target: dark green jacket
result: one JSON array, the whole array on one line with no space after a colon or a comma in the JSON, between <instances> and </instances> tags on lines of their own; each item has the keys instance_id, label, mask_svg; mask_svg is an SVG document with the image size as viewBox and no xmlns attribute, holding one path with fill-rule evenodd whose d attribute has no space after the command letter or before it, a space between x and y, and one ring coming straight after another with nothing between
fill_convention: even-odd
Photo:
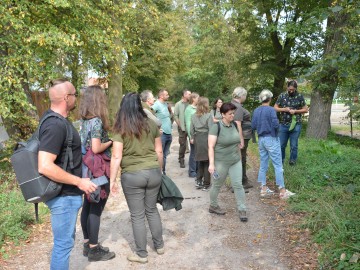
<instances>
[{"instance_id":1,"label":"dark green jacket","mask_svg":"<svg viewBox=\"0 0 360 270\"><path fill-rule=\"evenodd\" d=\"M176 212L177 211L183 208L181 204L184 198L183 197L180 191L176 185L168 176L164 175L162 175L162 180L161 185L157 199L157 202L163 206L163 210L166 211L175 208Z\"/></svg>"}]
</instances>

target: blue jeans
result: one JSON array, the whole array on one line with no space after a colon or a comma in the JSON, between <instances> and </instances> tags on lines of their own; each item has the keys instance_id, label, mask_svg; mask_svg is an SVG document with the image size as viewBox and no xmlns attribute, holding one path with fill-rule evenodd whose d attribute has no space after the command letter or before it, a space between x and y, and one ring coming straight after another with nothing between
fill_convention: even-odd
<instances>
[{"instance_id":1,"label":"blue jeans","mask_svg":"<svg viewBox=\"0 0 360 270\"><path fill-rule=\"evenodd\" d=\"M51 212L51 222L53 235L53 239L54 245L52 251L50 270L65 270L69 269L69 262L70 254L74 246L76 224L78 212L82 204L82 196L77 195L75 196L58 196L46 202L46 206L47 205Z\"/></svg>"},{"instance_id":2,"label":"blue jeans","mask_svg":"<svg viewBox=\"0 0 360 270\"><path fill-rule=\"evenodd\" d=\"M298 156L298 140L300 135L301 129L301 123L297 123L295 127L292 131L289 131L289 129L290 125L286 125L280 124L279 132L279 136L281 145L282 163L285 159L285 153L286 147L289 139L290 137L290 161L296 161Z\"/></svg>"},{"instance_id":3,"label":"blue jeans","mask_svg":"<svg viewBox=\"0 0 360 270\"><path fill-rule=\"evenodd\" d=\"M268 169L269 161L269 156L271 160L274 167L275 172L276 184L281 188L285 188L282 162L281 158L280 141L278 137L259 137L258 146L259 144L260 161L260 165L258 177L258 181L263 185L266 185L266 174Z\"/></svg>"},{"instance_id":4,"label":"blue jeans","mask_svg":"<svg viewBox=\"0 0 360 270\"><path fill-rule=\"evenodd\" d=\"M190 147L189 164L189 169L188 171L189 177L196 177L197 175L197 162L195 160L195 145L190 143Z\"/></svg>"},{"instance_id":5,"label":"blue jeans","mask_svg":"<svg viewBox=\"0 0 360 270\"><path fill-rule=\"evenodd\" d=\"M166 160L167 156L169 153L170 146L172 141L172 136L173 135L169 134L162 133L161 138L162 143L163 157L163 166L162 171L165 172L166 164Z\"/></svg>"}]
</instances>

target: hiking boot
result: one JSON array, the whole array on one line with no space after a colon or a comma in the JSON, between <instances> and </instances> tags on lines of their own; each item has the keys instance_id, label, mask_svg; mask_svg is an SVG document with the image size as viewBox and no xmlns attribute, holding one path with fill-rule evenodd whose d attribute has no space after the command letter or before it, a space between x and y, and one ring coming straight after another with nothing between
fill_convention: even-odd
<instances>
[{"instance_id":1,"label":"hiking boot","mask_svg":"<svg viewBox=\"0 0 360 270\"><path fill-rule=\"evenodd\" d=\"M185 163L183 159L181 160L179 160L180 166L180 168L185 168Z\"/></svg>"},{"instance_id":2,"label":"hiking boot","mask_svg":"<svg viewBox=\"0 0 360 270\"><path fill-rule=\"evenodd\" d=\"M136 254L132 254L127 256L127 260L129 260L131 262L145 263L149 262L148 261L147 257L141 258L143 257L141 257Z\"/></svg>"},{"instance_id":3,"label":"hiking boot","mask_svg":"<svg viewBox=\"0 0 360 270\"><path fill-rule=\"evenodd\" d=\"M213 213L219 215L225 215L226 212L219 207L220 206L214 207L210 205L209 209L209 213Z\"/></svg>"},{"instance_id":4,"label":"hiking boot","mask_svg":"<svg viewBox=\"0 0 360 270\"><path fill-rule=\"evenodd\" d=\"M247 214L245 210L241 210L239 211L240 221L243 222L247 222L248 220Z\"/></svg>"},{"instance_id":5,"label":"hiking boot","mask_svg":"<svg viewBox=\"0 0 360 270\"><path fill-rule=\"evenodd\" d=\"M209 191L210 190L210 186L204 186L202 189L202 191Z\"/></svg>"},{"instance_id":6,"label":"hiking boot","mask_svg":"<svg viewBox=\"0 0 360 270\"><path fill-rule=\"evenodd\" d=\"M253 188L253 186L250 182L246 181L243 182L243 187L244 189L248 189Z\"/></svg>"},{"instance_id":7,"label":"hiking boot","mask_svg":"<svg viewBox=\"0 0 360 270\"><path fill-rule=\"evenodd\" d=\"M83 255L86 257L88 257L88 254L90 250L90 247L89 242L87 242L83 244ZM101 246L101 245L99 242L98 244L103 250L108 251L110 250L108 249L110 248L106 247Z\"/></svg>"},{"instance_id":8,"label":"hiking boot","mask_svg":"<svg viewBox=\"0 0 360 270\"><path fill-rule=\"evenodd\" d=\"M290 166L292 166L296 165L296 161L294 160L290 160L289 163Z\"/></svg>"},{"instance_id":9,"label":"hiking boot","mask_svg":"<svg viewBox=\"0 0 360 270\"><path fill-rule=\"evenodd\" d=\"M201 180L197 180L196 179L195 184L196 189L200 189L203 188L203 182Z\"/></svg>"},{"instance_id":10,"label":"hiking boot","mask_svg":"<svg viewBox=\"0 0 360 270\"><path fill-rule=\"evenodd\" d=\"M159 248L157 249L156 250L157 254L159 255L163 255L164 253L164 248Z\"/></svg>"},{"instance_id":11,"label":"hiking boot","mask_svg":"<svg viewBox=\"0 0 360 270\"><path fill-rule=\"evenodd\" d=\"M247 188L246 190L244 186L244 191L245 193L249 193L249 191ZM231 186L231 189L230 189L233 194L234 192L234 190Z\"/></svg>"},{"instance_id":12,"label":"hiking boot","mask_svg":"<svg viewBox=\"0 0 360 270\"><path fill-rule=\"evenodd\" d=\"M115 253L108 250L106 250L100 245L95 246L97 247L90 248L90 249L88 253L88 260L89 262L100 261L106 261L114 258L115 257Z\"/></svg>"}]
</instances>

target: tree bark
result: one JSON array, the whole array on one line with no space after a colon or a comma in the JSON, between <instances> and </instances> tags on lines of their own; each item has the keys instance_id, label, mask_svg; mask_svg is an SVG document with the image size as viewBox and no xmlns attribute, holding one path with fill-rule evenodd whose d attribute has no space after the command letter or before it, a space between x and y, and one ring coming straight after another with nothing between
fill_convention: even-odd
<instances>
[{"instance_id":1,"label":"tree bark","mask_svg":"<svg viewBox=\"0 0 360 270\"><path fill-rule=\"evenodd\" d=\"M327 34L325 39L323 59L324 63L323 71L322 69L314 80L314 89L311 97L311 101L308 125L306 136L310 138L321 139L326 139L330 128L330 124L331 108L333 97L339 82L338 67L332 63L331 59L336 59L338 53L337 46L343 42L342 37L342 28L346 23L348 15L339 13L331 13L327 22ZM331 6L332 2L331 0L329 4Z\"/></svg>"},{"instance_id":2,"label":"tree bark","mask_svg":"<svg viewBox=\"0 0 360 270\"><path fill-rule=\"evenodd\" d=\"M110 122L112 125L116 115L116 114L120 106L120 104L122 97L122 71L121 67L122 62L121 53L119 53L118 56L113 59L114 60L109 63L109 68L110 72L108 84L108 105ZM115 41L116 46L120 46L121 43L119 39Z\"/></svg>"}]
</instances>

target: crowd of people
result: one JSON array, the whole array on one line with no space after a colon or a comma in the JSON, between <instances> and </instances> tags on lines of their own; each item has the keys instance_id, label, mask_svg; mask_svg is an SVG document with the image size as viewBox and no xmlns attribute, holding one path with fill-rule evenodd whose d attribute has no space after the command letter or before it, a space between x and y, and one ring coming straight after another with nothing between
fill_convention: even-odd
<instances>
[{"instance_id":1,"label":"crowd of people","mask_svg":"<svg viewBox=\"0 0 360 270\"><path fill-rule=\"evenodd\" d=\"M156 203L162 179L162 175L166 175L166 161L172 141L172 122L176 122L179 135L179 149L178 158L180 169L186 168L185 153L189 148L188 177L195 179L194 188L209 192L209 213L223 215L227 212L219 206L218 193L229 175L241 223L249 220L245 199L245 193L254 186L247 174L247 150L250 139L254 139L257 132L260 161L260 166L257 180L261 185L260 196L271 196L276 192L267 187L266 176L270 158L274 167L276 184L279 189L279 199L286 199L295 194L286 189L283 168L286 146L290 138L290 165L295 165L298 157L298 140L301 129L301 116L308 111L304 98L297 90L297 81L288 81L287 91L279 96L273 108L270 104L273 95L270 90L263 90L259 96L260 105L252 114L243 106L248 92L242 87L237 87L233 90L231 102L225 102L221 97L214 100L211 111L209 99L187 89L183 91L181 99L175 105L174 112L168 103L169 93L165 88L160 90L155 101L154 94L148 89L139 94L134 92L126 94L122 100L111 130L104 89L99 86L90 86L85 90L80 104L81 126L80 133L73 127L74 136L72 145L74 165L69 171L61 170L66 152L66 126L58 118L48 118L40 128L39 172L56 182L63 183L61 194L46 202L50 210L54 243L51 260L51 269L68 269L70 253L74 245L75 227L78 212L82 206L80 217L84 240L83 254L90 261L103 261L113 259L116 254L98 242L101 216L110 193L115 194L119 192L117 180L119 171L122 189L129 208L136 250L126 258L132 262L147 263L147 244L145 218L148 222L154 246L158 255L165 254L161 220ZM51 107L45 114L53 112L66 119L70 111L75 108L77 93L74 86L67 80L59 79L50 82L49 93ZM98 178L105 179L105 184L98 186L91 181ZM280 112L280 122L276 113ZM109 133L110 129L112 135L110 140Z\"/></svg>"}]
</instances>

